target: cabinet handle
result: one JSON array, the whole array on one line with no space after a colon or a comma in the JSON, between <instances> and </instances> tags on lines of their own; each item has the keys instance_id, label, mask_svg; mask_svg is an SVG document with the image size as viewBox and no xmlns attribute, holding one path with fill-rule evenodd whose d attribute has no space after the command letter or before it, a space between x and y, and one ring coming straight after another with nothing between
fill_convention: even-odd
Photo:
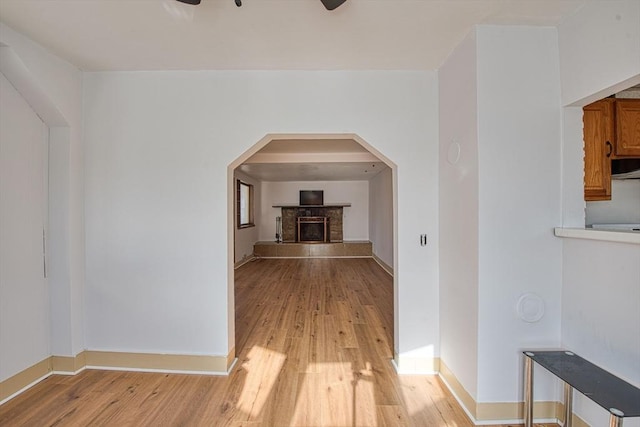
<instances>
[{"instance_id":1,"label":"cabinet handle","mask_svg":"<svg viewBox=\"0 0 640 427\"><path fill-rule=\"evenodd\" d=\"M606 146L608 147L608 151L606 155L606 157L610 157L612 153L612 145L610 141L606 141Z\"/></svg>"}]
</instances>

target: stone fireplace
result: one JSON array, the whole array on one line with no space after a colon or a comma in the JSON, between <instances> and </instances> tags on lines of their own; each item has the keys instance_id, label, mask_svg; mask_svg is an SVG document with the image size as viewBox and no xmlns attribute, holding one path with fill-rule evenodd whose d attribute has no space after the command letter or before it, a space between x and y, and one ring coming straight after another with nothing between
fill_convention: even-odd
<instances>
[{"instance_id":1,"label":"stone fireplace","mask_svg":"<svg viewBox=\"0 0 640 427\"><path fill-rule=\"evenodd\" d=\"M312 243L327 242L338 243L343 242L343 208L351 205L347 203L342 204L330 204L318 206L281 205L273 206L281 208L282 214L282 238L284 243L305 242Z\"/></svg>"}]
</instances>

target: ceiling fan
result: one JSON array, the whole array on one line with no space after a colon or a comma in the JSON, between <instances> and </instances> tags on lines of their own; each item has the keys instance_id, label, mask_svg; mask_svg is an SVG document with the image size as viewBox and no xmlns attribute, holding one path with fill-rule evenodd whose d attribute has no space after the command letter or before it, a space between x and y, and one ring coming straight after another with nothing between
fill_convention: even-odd
<instances>
[{"instance_id":1,"label":"ceiling fan","mask_svg":"<svg viewBox=\"0 0 640 427\"><path fill-rule=\"evenodd\" d=\"M347 0L320 0L327 10L333 10L344 3ZM201 0L177 0L177 1L188 4L193 5L199 5L201 2ZM242 4L242 0L235 0L235 3L239 8Z\"/></svg>"}]
</instances>

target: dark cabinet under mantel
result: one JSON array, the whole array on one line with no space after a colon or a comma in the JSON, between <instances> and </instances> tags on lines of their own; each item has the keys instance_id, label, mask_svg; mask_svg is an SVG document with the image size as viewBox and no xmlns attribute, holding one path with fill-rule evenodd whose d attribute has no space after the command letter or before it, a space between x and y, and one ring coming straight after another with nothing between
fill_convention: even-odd
<instances>
[{"instance_id":1,"label":"dark cabinet under mantel","mask_svg":"<svg viewBox=\"0 0 640 427\"><path fill-rule=\"evenodd\" d=\"M330 234L329 221L329 217L305 216L298 216L296 220L297 224L297 242L302 243L324 243L329 242Z\"/></svg>"}]
</instances>

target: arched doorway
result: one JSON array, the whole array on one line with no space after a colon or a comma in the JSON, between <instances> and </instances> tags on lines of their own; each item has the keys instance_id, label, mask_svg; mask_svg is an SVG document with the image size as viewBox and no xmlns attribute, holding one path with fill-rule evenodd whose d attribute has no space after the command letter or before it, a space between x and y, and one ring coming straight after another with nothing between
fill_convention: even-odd
<instances>
[{"instance_id":1,"label":"arched doorway","mask_svg":"<svg viewBox=\"0 0 640 427\"><path fill-rule=\"evenodd\" d=\"M367 207L368 221L367 240L372 240L373 257L393 278L393 345L392 352L397 348L397 284L393 273L397 264L397 195L397 167L392 161L356 134L268 134L228 166L228 266L229 348L234 348L236 355L241 349L236 348L235 309L235 268L253 258L252 243L265 236L270 240L275 240L276 224L271 204L262 207L254 213L255 223L246 229L238 227L238 206L239 182L244 180L246 185L253 187L253 197L261 199L261 189L255 189L256 185L247 175L251 175L259 181L272 179L276 176L294 181L320 181L330 174L333 178L354 176L370 182ZM253 233L253 238L239 238L239 233ZM346 232L345 241L351 237ZM345 223L352 217L347 216ZM357 214L353 221L358 221ZM263 230L256 231L257 226Z\"/></svg>"}]
</instances>

